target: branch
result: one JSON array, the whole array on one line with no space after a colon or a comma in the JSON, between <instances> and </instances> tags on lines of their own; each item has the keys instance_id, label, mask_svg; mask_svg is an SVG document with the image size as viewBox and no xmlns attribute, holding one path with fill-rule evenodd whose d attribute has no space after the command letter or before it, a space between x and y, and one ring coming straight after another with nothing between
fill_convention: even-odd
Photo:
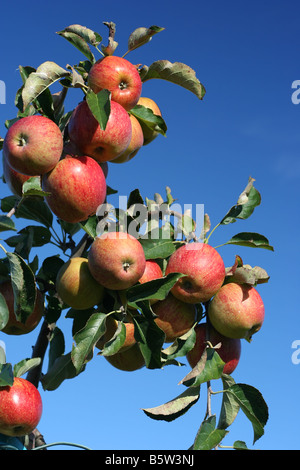
<instances>
[{"instance_id":1,"label":"branch","mask_svg":"<svg viewBox=\"0 0 300 470\"><path fill-rule=\"evenodd\" d=\"M44 358L50 339L52 333L55 327L54 324L49 325L45 320L42 325L35 345L32 352L32 358L40 358L41 360L40 364L34 368L29 371L28 370L27 379L29 381L37 388L40 380L41 374Z\"/></svg>"}]
</instances>

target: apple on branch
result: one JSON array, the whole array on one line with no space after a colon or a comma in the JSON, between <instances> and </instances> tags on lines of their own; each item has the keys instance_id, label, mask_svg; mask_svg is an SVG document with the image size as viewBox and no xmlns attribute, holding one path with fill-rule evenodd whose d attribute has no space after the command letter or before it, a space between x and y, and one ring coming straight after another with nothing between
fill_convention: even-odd
<instances>
[{"instance_id":1,"label":"apple on branch","mask_svg":"<svg viewBox=\"0 0 300 470\"><path fill-rule=\"evenodd\" d=\"M129 161L138 153L139 149L143 146L144 138L142 128L139 122L136 117L131 114L129 116L131 121L132 127L132 137L129 145L125 151L121 155L115 159L110 162L112 163L124 163Z\"/></svg>"}]
</instances>

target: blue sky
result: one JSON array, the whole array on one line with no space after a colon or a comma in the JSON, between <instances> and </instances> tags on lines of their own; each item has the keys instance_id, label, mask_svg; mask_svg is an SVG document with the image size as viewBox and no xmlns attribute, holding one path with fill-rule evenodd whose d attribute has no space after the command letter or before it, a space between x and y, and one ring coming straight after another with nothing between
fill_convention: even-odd
<instances>
[{"instance_id":1,"label":"blue sky","mask_svg":"<svg viewBox=\"0 0 300 470\"><path fill-rule=\"evenodd\" d=\"M15 117L14 96L20 85L18 65L35 67L47 60L52 60L63 67L77 63L84 57L56 32L73 23L78 23L97 31L106 39L107 30L102 21L115 21L117 28L118 54L126 52L127 37L136 27L156 25L166 28L150 42L126 57L134 63L150 64L159 59L182 62L193 68L199 80L205 85L207 93L202 102L187 90L158 79L144 83L143 95L151 97L159 104L168 127L167 138L160 136L126 165L109 165L108 183L123 195L138 187L143 197L152 198L155 191L163 194L167 185L181 204L204 204L214 226L236 201L251 175L262 197L262 202L250 219L219 228L211 238L211 244L216 246L230 239L234 234L244 231L258 232L266 236L275 249L274 253L264 250L227 246L219 248L227 267L234 261L234 256L239 253L245 264L263 266L271 277L269 283L258 287L267 309L263 327L250 344L243 342L240 364L234 373L235 382L248 383L261 391L269 407L269 419L264 435L253 448L262 449L300 449L298 438L300 366L292 363L292 343L300 338L299 309L297 298L299 253L300 106L292 103L292 82L300 80L299 51L299 3L294 0L283 1L275 0L187 2L182 9L182 2L168 0L147 4L134 0L128 6L117 0L112 5L92 0L83 7L82 3L52 1L47 10L41 9L39 1L11 2L1 7L2 21L0 35L1 58L0 79L6 83L6 104L0 104L0 135L5 136L4 120ZM158 371L141 370L130 374L113 369L103 358L95 356L84 373L74 380L65 382L56 392L42 392L44 411L39 427L47 442L66 441L80 443L94 449L188 449L205 414L206 391L204 386L199 403L184 416L171 423L151 421L140 409L155 406L173 398L183 391L178 384L188 368L169 367ZM8 338L0 333L0 339L6 342L8 362L16 363L30 353L38 332L20 338ZM252 424L240 413L223 443L229 445L239 438L251 446L253 438ZM62 318L59 327L66 333L66 350L72 345L70 320ZM81 90L74 90L68 102L71 110L82 97ZM217 398L212 403L214 413L218 414L220 404ZM0 184L1 197L9 194L6 186ZM221 384L217 382L212 384L215 391L221 389Z\"/></svg>"}]
</instances>

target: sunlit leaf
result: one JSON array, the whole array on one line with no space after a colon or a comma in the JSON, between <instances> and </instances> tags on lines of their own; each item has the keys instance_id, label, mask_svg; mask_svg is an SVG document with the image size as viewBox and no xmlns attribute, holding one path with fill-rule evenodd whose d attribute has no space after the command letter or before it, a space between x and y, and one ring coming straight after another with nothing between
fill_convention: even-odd
<instances>
[{"instance_id":1,"label":"sunlit leaf","mask_svg":"<svg viewBox=\"0 0 300 470\"><path fill-rule=\"evenodd\" d=\"M161 27L153 25L155 26L150 26L149 28L145 27L140 27L134 30L129 37L128 42L128 49L127 53L145 44L151 40L153 35L154 35L166 29Z\"/></svg>"},{"instance_id":2,"label":"sunlit leaf","mask_svg":"<svg viewBox=\"0 0 300 470\"><path fill-rule=\"evenodd\" d=\"M90 110L95 118L99 123L102 130L105 130L110 114L111 107L110 106L111 98L111 94L108 90L104 89L96 94L92 90L88 90L86 97L86 100Z\"/></svg>"},{"instance_id":3,"label":"sunlit leaf","mask_svg":"<svg viewBox=\"0 0 300 470\"><path fill-rule=\"evenodd\" d=\"M221 429L216 428L216 416L214 415L203 421L197 434L193 446L193 450L211 450L218 446L223 439L228 433L228 431Z\"/></svg>"}]
</instances>

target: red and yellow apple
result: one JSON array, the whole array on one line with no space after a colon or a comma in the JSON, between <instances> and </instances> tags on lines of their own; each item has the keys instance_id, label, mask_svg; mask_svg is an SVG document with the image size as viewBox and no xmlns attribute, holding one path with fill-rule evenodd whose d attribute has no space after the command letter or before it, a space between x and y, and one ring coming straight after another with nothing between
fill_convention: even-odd
<instances>
[{"instance_id":1,"label":"red and yellow apple","mask_svg":"<svg viewBox=\"0 0 300 470\"><path fill-rule=\"evenodd\" d=\"M88 258L89 268L92 275L96 280L100 284L109 289L121 290L126 289L137 283L143 274L145 269L146 261L144 251L142 246L138 240L127 232L105 232L100 236L96 237L91 246L89 251Z\"/></svg>"},{"instance_id":2,"label":"red and yellow apple","mask_svg":"<svg viewBox=\"0 0 300 470\"><path fill-rule=\"evenodd\" d=\"M61 156L63 148L63 136L58 126L51 120L45 116L37 115L22 118L15 122L8 130L3 143L3 154L10 166L15 170L21 173L33 176L45 174L51 170L57 163Z\"/></svg>"},{"instance_id":3,"label":"red and yellow apple","mask_svg":"<svg viewBox=\"0 0 300 470\"><path fill-rule=\"evenodd\" d=\"M162 115L160 108L158 106L155 101L150 98L146 97L140 97L138 101L137 105L141 105L152 110L153 114L154 114L161 117ZM141 121L141 126L143 131L144 139L144 145L146 145L153 141L159 134L159 132L150 128L145 124Z\"/></svg>"},{"instance_id":4,"label":"red and yellow apple","mask_svg":"<svg viewBox=\"0 0 300 470\"><path fill-rule=\"evenodd\" d=\"M12 386L6 386L0 387L0 433L12 437L28 435L36 428L41 419L43 407L40 394L36 387L30 382L23 378L15 377Z\"/></svg>"},{"instance_id":5,"label":"red and yellow apple","mask_svg":"<svg viewBox=\"0 0 300 470\"><path fill-rule=\"evenodd\" d=\"M239 362L241 353L241 340L239 339L229 338L222 335L215 330L211 325L208 327L207 323L200 323L195 327L196 337L196 342L192 350L189 351L186 355L188 361L191 367L194 368L200 359L207 345L208 340L214 347L221 343L220 347L216 351L225 364L223 371L224 374L232 374ZM207 327L209 333L207 336Z\"/></svg>"},{"instance_id":6,"label":"red and yellow apple","mask_svg":"<svg viewBox=\"0 0 300 470\"><path fill-rule=\"evenodd\" d=\"M104 287L99 284L92 276L89 270L87 258L77 257L69 259L60 269L57 275L56 282L56 289L59 296L64 303L75 309L80 310L89 309L98 304L102 301L104 294Z\"/></svg>"},{"instance_id":7,"label":"red and yellow apple","mask_svg":"<svg viewBox=\"0 0 300 470\"><path fill-rule=\"evenodd\" d=\"M116 56L107 56L97 61L92 67L89 72L88 79L88 85L96 94L103 89L108 89L111 93L111 99L116 102L122 105L127 111L133 108L137 103L142 91L142 82L137 68L130 62L126 59Z\"/></svg>"},{"instance_id":8,"label":"red and yellow apple","mask_svg":"<svg viewBox=\"0 0 300 470\"><path fill-rule=\"evenodd\" d=\"M174 296L183 301L189 303L207 302L217 292L224 282L225 276L225 266L222 258L218 252L210 245L198 242L193 242L182 246L175 251L170 257L166 269L166 274L177 272L186 275L179 279L171 290Z\"/></svg>"},{"instance_id":9,"label":"red and yellow apple","mask_svg":"<svg viewBox=\"0 0 300 470\"><path fill-rule=\"evenodd\" d=\"M105 358L111 365L120 370L130 372L138 370L145 366L145 361L143 356L140 350L138 343L137 343L124 351L118 352L116 354L109 356L104 356Z\"/></svg>"},{"instance_id":10,"label":"red and yellow apple","mask_svg":"<svg viewBox=\"0 0 300 470\"><path fill-rule=\"evenodd\" d=\"M246 284L241 285L236 283L228 283L221 287L212 300L208 309L208 314L210 322L218 332L230 338L243 338L251 342L252 335L260 330L264 320L265 312L264 304L260 295L254 287Z\"/></svg>"},{"instance_id":11,"label":"red and yellow apple","mask_svg":"<svg viewBox=\"0 0 300 470\"><path fill-rule=\"evenodd\" d=\"M22 189L23 185L28 179L32 177L33 176L23 174L13 169L8 163L7 159L3 157L2 161L4 181L5 179L5 181L12 193L16 195L21 197L22 195Z\"/></svg>"},{"instance_id":12,"label":"red and yellow apple","mask_svg":"<svg viewBox=\"0 0 300 470\"><path fill-rule=\"evenodd\" d=\"M130 118L132 126L132 137L129 145L125 151L118 157L111 162L113 163L124 163L130 161L138 152L143 145L144 140L143 133L141 126L138 120L131 113Z\"/></svg>"},{"instance_id":13,"label":"red and yellow apple","mask_svg":"<svg viewBox=\"0 0 300 470\"><path fill-rule=\"evenodd\" d=\"M105 130L100 129L100 125L90 110L86 101L82 101L73 112L68 125L68 131L71 142L84 154L94 158L97 162L105 162L113 160L122 154L126 150L130 143L132 135L132 129L130 117L125 109L117 102L111 101L111 109L108 121Z\"/></svg>"},{"instance_id":14,"label":"red and yellow apple","mask_svg":"<svg viewBox=\"0 0 300 470\"><path fill-rule=\"evenodd\" d=\"M64 158L58 162L54 169L42 177L42 186L43 190L50 193L46 198L47 204L55 215L59 218L67 222L72 223L80 222L86 220L90 215L94 215L99 205L103 204L106 197L106 180L102 169L98 163L92 158L87 156L73 157L69 156Z\"/></svg>"}]
</instances>

